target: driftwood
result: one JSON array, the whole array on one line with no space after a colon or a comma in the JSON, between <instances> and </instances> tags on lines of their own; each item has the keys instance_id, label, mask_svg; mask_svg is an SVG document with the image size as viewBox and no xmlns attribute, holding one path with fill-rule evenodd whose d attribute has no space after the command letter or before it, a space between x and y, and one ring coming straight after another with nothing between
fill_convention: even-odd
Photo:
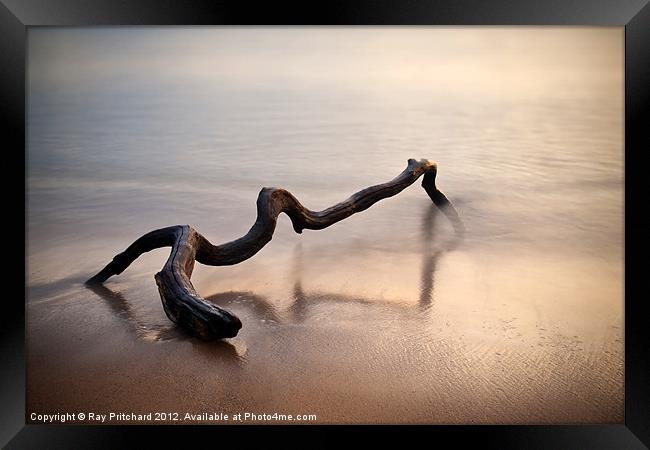
<instances>
[{"instance_id":1,"label":"driftwood","mask_svg":"<svg viewBox=\"0 0 650 450\"><path fill-rule=\"evenodd\" d=\"M214 245L189 225L178 225L152 231L139 238L123 252L115 256L109 264L85 283L90 285L103 283L110 277L121 273L143 253L162 247L172 247L171 254L161 271L154 275L165 312L170 319L201 339L209 340L236 336L242 325L240 320L233 314L206 301L198 295L190 280L195 261L207 265L216 266L233 265L250 258L265 246L272 238L279 214L283 212L288 215L296 232L301 234L304 229L320 230L325 228L358 212L363 211L382 199L396 195L424 174L422 185L434 204L449 218L457 234L463 234L464 227L456 211L443 193L436 188L435 181L437 170L436 164L427 160L408 159L407 168L391 181L363 189L344 201L320 212L314 212L307 209L287 190L276 188L263 188L257 197L257 220L247 234L236 240L220 245Z\"/></svg>"}]
</instances>

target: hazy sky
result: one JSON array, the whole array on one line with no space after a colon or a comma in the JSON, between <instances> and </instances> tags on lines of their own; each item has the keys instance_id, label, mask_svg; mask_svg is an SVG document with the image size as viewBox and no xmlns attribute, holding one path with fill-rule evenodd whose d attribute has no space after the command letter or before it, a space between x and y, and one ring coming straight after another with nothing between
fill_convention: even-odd
<instances>
[{"instance_id":1,"label":"hazy sky","mask_svg":"<svg viewBox=\"0 0 650 450\"><path fill-rule=\"evenodd\" d=\"M31 85L48 87L91 86L95 81L121 83L133 82L192 83L198 84L225 83L231 86L334 86L346 89L372 89L383 91L428 85L437 89L455 89L520 93L548 92L549 88L572 91L593 83L621 84L623 75L623 29L609 27L591 28L537 27L528 28L460 27L304 27L292 28L270 27L100 27L96 28L32 28L29 33L29 74Z\"/></svg>"}]
</instances>

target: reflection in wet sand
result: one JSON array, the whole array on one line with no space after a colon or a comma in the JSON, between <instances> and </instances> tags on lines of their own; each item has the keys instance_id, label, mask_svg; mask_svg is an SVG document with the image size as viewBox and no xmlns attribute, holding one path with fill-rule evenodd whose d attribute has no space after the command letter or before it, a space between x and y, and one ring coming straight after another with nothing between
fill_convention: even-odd
<instances>
[{"instance_id":1,"label":"reflection in wet sand","mask_svg":"<svg viewBox=\"0 0 650 450\"><path fill-rule=\"evenodd\" d=\"M144 320L139 319L127 300L121 293L112 290L106 286L101 284L83 285L105 301L105 303L117 317L127 324L130 331L139 338L146 340L161 341L173 339L183 339L186 335L172 324L165 326L148 325Z\"/></svg>"},{"instance_id":2,"label":"reflection in wet sand","mask_svg":"<svg viewBox=\"0 0 650 450\"><path fill-rule=\"evenodd\" d=\"M94 284L89 285L84 285L98 296L104 300L114 314L126 324L130 332L137 337L146 341L165 341L174 340L181 341L190 340L200 353L223 360L243 360L234 344L224 340L211 343L204 343L191 337L183 330L173 324L161 326L156 324L149 324L144 320L139 318L125 297L119 292L113 291L104 285Z\"/></svg>"},{"instance_id":3,"label":"reflection in wet sand","mask_svg":"<svg viewBox=\"0 0 650 450\"><path fill-rule=\"evenodd\" d=\"M146 341L156 342L161 341L190 341L199 353L223 361L231 361L246 362L242 351L230 342L224 340L207 343L191 337L182 329L171 323L167 325L149 324L144 320L138 317L126 298L119 292L114 291L101 284L90 284L85 286L103 299L115 315L126 323L130 332L137 337Z\"/></svg>"},{"instance_id":4,"label":"reflection in wet sand","mask_svg":"<svg viewBox=\"0 0 650 450\"><path fill-rule=\"evenodd\" d=\"M454 248L458 245L460 237L456 233L450 241L442 244L438 249L434 250L434 228L436 217L440 214L436 206L432 205L422 213L422 255L420 296L418 308L414 308L408 304L331 292L317 292L306 293L303 288L303 263L304 254L302 244L298 244L294 247L292 262L289 268L289 277L294 279L291 303L285 311L279 311L270 298L247 291L233 291L218 293L206 296L206 300L224 308L228 308L235 304L243 306L256 319L270 323L301 323L306 319L310 308L319 303L353 303L369 306L378 306L390 309L398 309L404 312L428 312L433 305L433 294L435 270L437 261L446 251ZM105 285L90 284L85 286L103 299L115 315L125 321L135 335L144 340L162 341L176 339L180 340L190 338L185 332L171 323L166 326L148 324L137 316L124 296L119 292L113 291ZM224 345L216 344L215 348L230 346L226 341L221 341ZM206 348L211 344L205 343Z\"/></svg>"}]
</instances>

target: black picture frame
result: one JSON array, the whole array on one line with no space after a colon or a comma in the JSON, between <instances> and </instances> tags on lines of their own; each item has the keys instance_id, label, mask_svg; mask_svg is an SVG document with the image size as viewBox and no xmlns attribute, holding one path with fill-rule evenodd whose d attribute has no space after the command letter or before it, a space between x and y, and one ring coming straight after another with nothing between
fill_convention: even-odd
<instances>
[{"instance_id":1,"label":"black picture frame","mask_svg":"<svg viewBox=\"0 0 650 450\"><path fill-rule=\"evenodd\" d=\"M645 214L649 143L647 122L650 86L650 7L647 0L494 0L420 0L398 1L376 0L342 0L307 2L268 2L188 0L133 0L127 1L75 0L0 0L0 99L5 159L12 162L5 174L25 172L25 85L27 27L40 26L140 25L496 25L532 25L625 26L625 423L617 425L489 426L430 426L417 429L431 435L428 441L443 439L459 445L469 442L490 448L617 448L647 448L650 444L650 358L644 271L647 266L649 222ZM186 443L198 436L206 437L216 445L221 445L226 434L242 443L254 431L280 436L277 427L184 427L25 425L25 297L5 295L3 299L1 337L2 353L0 443L8 448L122 448L132 446L134 434L145 434L147 439L164 439L168 445L176 441ZM292 429L308 436L309 441L338 446L339 440L329 433L333 427L300 426ZM5 237L25 231L26 206L24 201L17 201L12 221L4 226ZM2 284L17 284L25 275L24 265L14 263L6 269ZM381 437L389 428L372 427L373 434ZM13 198L18 188L12 187L7 189Z\"/></svg>"}]
</instances>

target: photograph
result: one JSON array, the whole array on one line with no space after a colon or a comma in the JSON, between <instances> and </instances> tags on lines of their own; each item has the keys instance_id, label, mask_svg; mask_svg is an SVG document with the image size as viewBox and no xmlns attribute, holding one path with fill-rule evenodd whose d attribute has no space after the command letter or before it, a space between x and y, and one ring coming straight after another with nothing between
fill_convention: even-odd
<instances>
[{"instance_id":1,"label":"photograph","mask_svg":"<svg viewBox=\"0 0 650 450\"><path fill-rule=\"evenodd\" d=\"M625 27L611 26L43 26L27 29L25 127L25 422L31 424L156 425L387 424L468 425L592 425L625 423Z\"/></svg>"}]
</instances>

